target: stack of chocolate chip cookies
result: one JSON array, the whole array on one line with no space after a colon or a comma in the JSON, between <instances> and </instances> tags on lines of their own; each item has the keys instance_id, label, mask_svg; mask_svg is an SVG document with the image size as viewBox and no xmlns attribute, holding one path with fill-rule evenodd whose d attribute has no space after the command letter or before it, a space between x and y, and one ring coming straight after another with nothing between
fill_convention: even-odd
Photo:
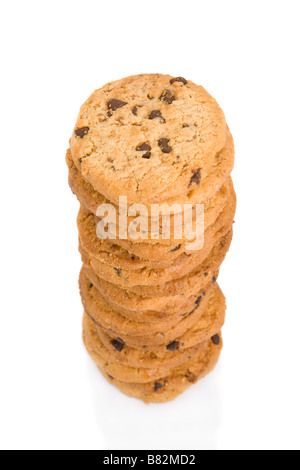
<instances>
[{"instance_id":1,"label":"stack of chocolate chip cookies","mask_svg":"<svg viewBox=\"0 0 300 470\"><path fill-rule=\"evenodd\" d=\"M201 87L181 77L173 78L165 75L149 74L130 77L111 83L94 92L82 107L72 136L66 158L69 169L69 185L81 204L78 217L79 247L83 263L80 279L80 290L85 312L83 319L83 337L87 350L107 380L129 396L138 398L146 402L166 402L173 399L212 370L217 363L222 346L221 330L225 317L225 299L217 283L219 270L232 241L232 228L236 206L236 198L231 177L234 161L234 144L223 113L214 99ZM202 233L201 244L196 231L198 217L201 221Z\"/></svg>"}]
</instances>

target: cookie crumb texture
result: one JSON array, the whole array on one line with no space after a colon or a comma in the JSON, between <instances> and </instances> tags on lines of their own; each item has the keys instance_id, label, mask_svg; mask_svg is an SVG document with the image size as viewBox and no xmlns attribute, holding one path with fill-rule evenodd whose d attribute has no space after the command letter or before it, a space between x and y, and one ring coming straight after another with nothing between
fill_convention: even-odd
<instances>
[{"instance_id":1,"label":"cookie crumb texture","mask_svg":"<svg viewBox=\"0 0 300 470\"><path fill-rule=\"evenodd\" d=\"M224 114L214 99L206 92L204 88L184 79L174 81L173 77L157 74L150 74L130 77L108 84L93 93L81 108L71 140L71 151L76 166L86 180L90 182L95 189L117 205L119 196L127 195L129 203L157 203L194 189L209 173L215 162L216 154L224 148L226 141L226 124Z\"/></svg>"},{"instance_id":2,"label":"cookie crumb texture","mask_svg":"<svg viewBox=\"0 0 300 470\"><path fill-rule=\"evenodd\" d=\"M88 352L107 381L128 396L142 400L146 403L164 403L174 399L215 368L223 345L221 330L225 320L226 300L217 282L221 265L231 245L236 204L236 197L231 177L234 161L234 142L222 111L214 99L201 87L182 77L149 74L130 77L106 85L93 93L81 108L66 157L69 173L69 185L81 204L78 216L79 248L83 264L79 281L80 292L84 309L83 322L83 340ZM144 203L149 211L152 203L189 204L193 215L198 203L204 204L204 243L201 250L189 252L185 235L179 241L172 231L169 239L162 239L162 219L158 225L157 236L136 240L128 239L100 240L95 231L100 219L95 215L100 204L112 204L119 216L119 196L127 196L129 203Z\"/></svg>"}]
</instances>

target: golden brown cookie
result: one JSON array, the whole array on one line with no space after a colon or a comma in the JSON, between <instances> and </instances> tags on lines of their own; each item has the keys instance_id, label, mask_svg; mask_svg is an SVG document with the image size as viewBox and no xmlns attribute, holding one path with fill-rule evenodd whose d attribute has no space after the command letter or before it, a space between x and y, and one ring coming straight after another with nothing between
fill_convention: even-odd
<instances>
[{"instance_id":1,"label":"golden brown cookie","mask_svg":"<svg viewBox=\"0 0 300 470\"><path fill-rule=\"evenodd\" d=\"M194 230L197 223L203 225L204 231L214 224L218 217L225 209L229 202L235 199L233 184L230 177L215 195L204 203L199 209L195 205L191 211L187 209L185 213L167 216L157 217L152 220L151 217L145 218L141 218L144 222L140 222L140 218L127 217L127 227L125 244L127 245L127 240L135 245L139 244L139 253L145 252L145 258L149 250L153 251L153 245L158 246L163 246L163 250L171 251L175 253L174 257L178 257L179 246L195 240L196 236ZM116 224L111 224L105 228L107 239L118 244L123 245L118 240L125 238L119 235L119 229L118 214L117 212ZM96 216L95 223L98 224L102 219ZM158 222L158 229L152 227Z\"/></svg>"},{"instance_id":2,"label":"golden brown cookie","mask_svg":"<svg viewBox=\"0 0 300 470\"><path fill-rule=\"evenodd\" d=\"M201 346L199 350L195 354L179 365L172 367L164 367L161 365L157 367L145 368L147 367L134 367L130 365L121 363L113 358L103 345L96 331L93 327L93 323L86 314L83 321L83 328L85 332L84 336L86 348L94 353L96 353L99 358L104 361L103 366L104 371L118 380L128 383L146 383L161 379L175 372L179 367L183 366L187 368L195 362L195 356L201 351L203 344Z\"/></svg>"},{"instance_id":3,"label":"golden brown cookie","mask_svg":"<svg viewBox=\"0 0 300 470\"><path fill-rule=\"evenodd\" d=\"M184 292L189 293L197 291L203 287L205 280L205 273L209 271L217 271L224 260L230 246L232 238L232 230L229 229L229 232L218 240L205 260L190 273L185 275L180 278L169 281L164 284L146 285L127 285L126 290L145 297L150 296L155 299L157 297L173 296L182 294ZM107 293L109 296L109 287L107 281L97 276L98 281L97 286L99 285L101 291L107 287ZM91 269L90 265L85 265L87 273L92 270Z\"/></svg>"},{"instance_id":4,"label":"golden brown cookie","mask_svg":"<svg viewBox=\"0 0 300 470\"><path fill-rule=\"evenodd\" d=\"M88 316L84 316L84 321L83 338L89 353L107 380L121 390L126 395L140 399L148 403L161 403L171 401L197 381L212 371L216 364L222 348L222 340L219 332L213 338L208 340L194 357L187 362L175 368L163 369L163 372L156 372L156 376L163 375L159 378L146 383L131 383L118 380L108 372L115 371L114 367L110 367L108 362L97 353L97 340L98 336L93 321L88 321ZM89 342L87 337L93 337L93 341ZM135 375L139 375L136 371Z\"/></svg>"},{"instance_id":5,"label":"golden brown cookie","mask_svg":"<svg viewBox=\"0 0 300 470\"><path fill-rule=\"evenodd\" d=\"M129 290L131 286L142 285L153 285L164 284L176 278L179 278L188 274L197 268L207 257L215 244L228 233L231 228L235 212L235 199L233 190L231 197L231 201L226 207L215 223L206 230L204 240L204 246L200 251L190 255L182 256L177 263L172 263L171 266L161 269L153 269L153 267L144 266L139 269L131 269L122 268L118 257L107 257L103 261L102 250L102 242L93 236L96 228L91 217L86 214L85 210L81 210L78 219L79 235L80 243L79 250L82 256L82 260L85 265L93 269L97 276L109 282ZM110 264L114 258L115 265ZM87 251L89 248L92 254ZM134 263L130 264L134 267Z\"/></svg>"},{"instance_id":6,"label":"golden brown cookie","mask_svg":"<svg viewBox=\"0 0 300 470\"><path fill-rule=\"evenodd\" d=\"M177 245L162 244L158 241L150 245L143 243L136 243L131 240L116 239L112 241L114 245L118 245L133 256L144 259L148 259L152 262L161 262L161 260L168 262L175 260L183 253L190 254L199 254L199 249L192 250L189 244L185 241L181 242ZM236 208L236 195L232 186L227 203L227 205L223 212L231 218L231 224L233 220ZM108 240L105 240L102 246L107 246ZM78 224L79 231L81 236L80 224ZM84 248L89 252L90 252L90 248ZM208 237L206 233L206 242ZM146 264L149 265L150 261ZM92 230L94 231L94 225ZM83 207L81 210L84 211Z\"/></svg>"},{"instance_id":7,"label":"golden brown cookie","mask_svg":"<svg viewBox=\"0 0 300 470\"><path fill-rule=\"evenodd\" d=\"M82 270L80 281L80 290L84 308L88 315L108 333L113 339L120 338L130 346L146 349L163 349L167 345L183 335L200 321L197 331L200 329L199 335L193 335L197 340L189 338L188 340L182 341L181 347L194 345L203 341L208 331L213 334L213 330L219 329L223 323L224 317L220 314L217 315L213 305L211 303L213 298L219 307L222 296L215 287L203 297L200 297L191 310L179 316L170 317L168 322L145 323L127 319L111 308L95 287L90 285ZM210 307L209 314L205 316L205 310L208 304ZM204 323L199 320L204 319Z\"/></svg>"},{"instance_id":8,"label":"golden brown cookie","mask_svg":"<svg viewBox=\"0 0 300 470\"><path fill-rule=\"evenodd\" d=\"M100 341L107 351L103 357L108 357L116 362L129 366L141 368L167 368L179 366L195 355L203 347L203 343L198 344L185 348L177 348L173 344L169 349L165 348L162 350L152 349L137 349L129 346L120 338L113 339L110 335L107 334L103 328L96 324L97 333Z\"/></svg>"},{"instance_id":9,"label":"golden brown cookie","mask_svg":"<svg viewBox=\"0 0 300 470\"><path fill-rule=\"evenodd\" d=\"M143 338L138 338L131 334L127 335L117 336L115 332L103 328L98 324L96 324L98 333L103 343L108 348L110 343L118 348L119 345L124 346L124 350L127 356L128 352L127 347L131 347L136 351L152 354L163 354L164 352L175 351L179 352L196 346L215 334L224 324L226 308L226 300L218 285L214 285L207 295L207 300L201 307L201 311L197 312L197 322L174 340L169 341L165 344L158 344L153 348L151 335L144 335ZM183 316L178 320L178 324L182 322L182 318L193 315L199 308L200 302L193 310ZM166 337L164 330L162 334ZM106 332L106 337L102 334Z\"/></svg>"},{"instance_id":10,"label":"golden brown cookie","mask_svg":"<svg viewBox=\"0 0 300 470\"><path fill-rule=\"evenodd\" d=\"M182 333L185 328L191 327L202 313L208 301L208 294L200 298L197 304L194 303L191 311L187 311L180 315L170 316L167 321L146 322L125 318L115 310L107 303L105 299L94 285L90 283L90 279L85 274L85 270L81 270L79 284L82 301L85 310L94 321L108 331L118 335L120 337L125 336L140 337L157 334L159 338L164 332L168 333L171 327L175 326L177 335L173 330L172 335L174 339ZM156 344L164 344L160 340ZM153 339L153 344L155 344L155 339ZM144 341L143 345L148 345Z\"/></svg>"},{"instance_id":11,"label":"golden brown cookie","mask_svg":"<svg viewBox=\"0 0 300 470\"><path fill-rule=\"evenodd\" d=\"M83 319L83 338L86 348L106 379L124 393L149 403L163 403L173 399L214 368L222 348L221 329L225 321L226 301L217 283L220 267L231 244L236 203L236 196L230 175L234 164L234 142L223 113L215 100L201 87L181 77L155 74L145 74L125 78L108 84L93 93L81 108L70 142L66 157L69 173L69 185L81 204L78 216L79 248L83 263L79 281L80 292L85 312ZM197 235L198 245L189 237L193 232L200 203L204 209L204 242ZM134 203L142 204L127 216L128 238L120 215ZM107 212L117 215L108 227L109 237L102 241ZM152 214L153 204L160 205L154 231ZM193 226L187 234L187 213L193 217ZM169 236L166 224L171 209L171 231ZM179 227L186 231L178 235ZM142 236L135 240L138 231ZM100 207L109 203L109 208Z\"/></svg>"},{"instance_id":12,"label":"golden brown cookie","mask_svg":"<svg viewBox=\"0 0 300 470\"><path fill-rule=\"evenodd\" d=\"M227 130L224 114L216 102L203 88L185 80L179 81L167 75L148 74L130 77L108 84L93 93L81 108L71 140L71 151L74 163L85 179L89 181L95 190L101 193L109 200L117 204L119 196L127 195L129 203L156 203L194 190L209 173L215 163L215 155L225 147Z\"/></svg>"},{"instance_id":13,"label":"golden brown cookie","mask_svg":"<svg viewBox=\"0 0 300 470\"><path fill-rule=\"evenodd\" d=\"M89 287L95 286L107 303L111 308L122 316L130 320L146 323L164 322L168 322L176 317L183 317L189 312L193 310L206 295L211 288L213 283L217 280L219 274L218 270L211 272L206 272L203 287L199 290L191 293L187 292L175 296L157 297L154 300L153 297L145 297L129 292L109 283L99 283L99 279L92 270L88 270L87 268L83 268L84 273L89 282Z\"/></svg>"},{"instance_id":14,"label":"golden brown cookie","mask_svg":"<svg viewBox=\"0 0 300 470\"><path fill-rule=\"evenodd\" d=\"M231 173L234 165L235 151L233 139L229 129L227 127L227 138L225 147L221 151L216 154L214 165L211 172L204 180L202 177L200 182L194 190L191 190L174 198L168 199L162 202L169 204L170 208L174 204L181 204L181 210L175 212L181 212L183 204L189 204L194 205L199 204L203 204L207 201L211 200L223 185ZM94 190L93 186L84 178L74 163L70 149L68 149L66 155L66 160L69 170L69 184L73 192L81 203L91 212L96 213L98 207L102 204L112 203L100 193ZM143 203L151 214L151 205L146 201ZM118 214L119 201L114 206Z\"/></svg>"},{"instance_id":15,"label":"golden brown cookie","mask_svg":"<svg viewBox=\"0 0 300 470\"><path fill-rule=\"evenodd\" d=\"M83 321L83 328L85 332L85 343L87 350L95 353L104 361L103 368L107 373L113 376L117 379L126 382L146 383L163 377L168 375L172 369L172 367L159 363L154 367L142 367L139 365L135 367L127 363L125 364L117 360L104 346L97 332L97 329L94 328L92 320L85 313ZM192 361L193 357L188 358L180 364L184 363L188 365L190 361Z\"/></svg>"},{"instance_id":16,"label":"golden brown cookie","mask_svg":"<svg viewBox=\"0 0 300 470\"><path fill-rule=\"evenodd\" d=\"M165 403L173 400L202 378L212 372L218 361L223 345L220 332L213 340L208 340L206 344L196 356L194 361L189 366L189 368L185 368L184 365L178 368L167 376L162 379L144 384L132 383L127 383L119 381L110 376L101 368L101 364L97 362L97 357L94 356L94 359L97 364L99 369L109 382L118 388L121 392L130 397L139 399L143 401L147 404L152 403Z\"/></svg>"}]
</instances>

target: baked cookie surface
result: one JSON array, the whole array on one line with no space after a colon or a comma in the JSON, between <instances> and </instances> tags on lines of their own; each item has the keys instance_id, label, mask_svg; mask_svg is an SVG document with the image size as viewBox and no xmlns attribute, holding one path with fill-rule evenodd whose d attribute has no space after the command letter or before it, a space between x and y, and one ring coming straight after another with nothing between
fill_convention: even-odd
<instances>
[{"instance_id":1,"label":"baked cookie surface","mask_svg":"<svg viewBox=\"0 0 300 470\"><path fill-rule=\"evenodd\" d=\"M128 252L124 251L124 257L118 256L113 256L110 251L105 252L102 241L95 237L96 228L94 220L89 213L81 208L78 219L79 237L80 242L79 249L82 256L82 260L85 265L92 268L97 276L112 283L128 289L132 286L141 285L153 285L164 284L173 279L177 279L191 272L205 260L216 243L230 231L235 213L235 201L234 192L228 195L232 198L228 203L213 225L207 228L204 235L204 244L202 249L197 252L191 254L185 253L177 258L168 266L160 268L152 265L151 261L140 264L141 260L134 256L128 261Z\"/></svg>"},{"instance_id":2,"label":"baked cookie surface","mask_svg":"<svg viewBox=\"0 0 300 470\"><path fill-rule=\"evenodd\" d=\"M234 142L222 110L205 89L182 77L156 74L144 74L129 77L110 83L95 91L81 107L66 156L69 173L69 184L81 205L78 216L79 248L83 264L79 280L80 293L84 310L83 323L83 339L87 350L106 379L126 395L140 399L147 403L162 403L172 400L211 371L217 363L222 347L221 329L225 321L226 300L217 283L220 267L231 245L236 207L236 197L231 176L235 155ZM204 216L196 233L196 215L199 223L199 204L203 204ZM130 207L137 202L141 207ZM151 217L156 208L156 218ZM112 218L107 226L108 215Z\"/></svg>"},{"instance_id":3,"label":"baked cookie surface","mask_svg":"<svg viewBox=\"0 0 300 470\"><path fill-rule=\"evenodd\" d=\"M201 178L194 190L190 189L187 193L183 193L173 198L169 196L164 202L170 206L177 204L181 205L188 204L194 205L207 202L215 196L216 192L220 189L231 173L234 165L235 154L234 141L228 128L226 134L226 144L224 148L216 154L214 164L210 172L205 178ZM94 189L90 182L85 178L75 164L72 157L71 150L67 149L66 160L69 170L69 184L73 192L81 203L92 212L96 213L97 208L102 204L112 203L104 195ZM151 203L146 199L143 203L147 208L150 214L151 208ZM118 212L118 200L115 205Z\"/></svg>"},{"instance_id":4,"label":"baked cookie surface","mask_svg":"<svg viewBox=\"0 0 300 470\"><path fill-rule=\"evenodd\" d=\"M94 189L116 204L119 202L119 196L127 196L130 203L156 203L194 190L210 172L215 163L215 157L225 146L227 129L224 114L216 102L202 87L184 79L158 74L146 74L126 78L106 85L93 93L81 108L71 139L71 153L76 166L86 180L90 182Z\"/></svg>"},{"instance_id":5,"label":"baked cookie surface","mask_svg":"<svg viewBox=\"0 0 300 470\"><path fill-rule=\"evenodd\" d=\"M193 346L207 339L207 335L213 335L223 324L225 312L225 300L218 286L216 285L204 295L198 297L191 310L184 313L185 314L171 316L168 321L159 321L151 323L126 318L121 315L110 306L96 288L90 284L88 279L82 271L80 281L80 287L82 299L85 310L90 317L97 325L101 326L106 333L114 339L119 338L127 344L138 349L155 349L166 350L166 346L171 342L187 334L187 331L195 327L198 334L190 335L179 343L178 347L183 348Z\"/></svg>"},{"instance_id":6,"label":"baked cookie surface","mask_svg":"<svg viewBox=\"0 0 300 470\"><path fill-rule=\"evenodd\" d=\"M172 400L182 393L193 384L213 370L218 360L222 347L222 340L221 333L219 332L202 344L197 353L191 358L179 366L153 370L153 379L144 371L152 369L142 369L124 368L123 371L131 374L131 377L138 377L139 382L127 382L128 375L125 375L126 381L119 380L110 373L115 373L122 376L122 369L118 368L117 363L111 363L100 355L101 346L94 321L93 323L85 313L83 321L83 340L90 355L107 380L128 396L140 399L147 403L164 403Z\"/></svg>"}]
</instances>

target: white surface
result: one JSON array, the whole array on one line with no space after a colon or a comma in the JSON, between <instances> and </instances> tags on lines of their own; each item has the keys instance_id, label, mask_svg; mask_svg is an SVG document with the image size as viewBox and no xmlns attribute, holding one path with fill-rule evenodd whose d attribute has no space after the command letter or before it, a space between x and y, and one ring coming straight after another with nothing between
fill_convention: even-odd
<instances>
[{"instance_id":1,"label":"white surface","mask_svg":"<svg viewBox=\"0 0 300 470\"><path fill-rule=\"evenodd\" d=\"M1 6L0 30L1 48L1 222L0 447L8 449L283 449L300 448L299 425L300 413L299 342L300 320L299 295L299 126L300 102L299 81L299 1L168 1L46 1L8 1ZM104 381L87 355L81 343L81 306L77 288L80 259L77 253L76 213L79 206L68 187L64 155L80 106L93 90L114 79L140 72L158 72L184 76L204 85L223 107L236 142L236 164L234 175L238 201L234 241L220 277L220 284L227 296L228 312L224 331L225 345L221 361L215 372L171 404L149 407L122 395Z\"/></svg>"}]
</instances>

